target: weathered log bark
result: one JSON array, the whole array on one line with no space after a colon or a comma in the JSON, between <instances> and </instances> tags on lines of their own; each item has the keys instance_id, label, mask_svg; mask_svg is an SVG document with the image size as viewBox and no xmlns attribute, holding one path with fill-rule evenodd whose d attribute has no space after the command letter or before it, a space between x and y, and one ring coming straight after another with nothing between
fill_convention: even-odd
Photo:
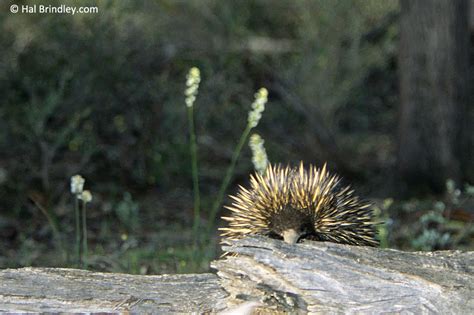
<instances>
[{"instance_id":1,"label":"weathered log bark","mask_svg":"<svg viewBox=\"0 0 474 315\"><path fill-rule=\"evenodd\" d=\"M220 304L227 294L220 286L217 277L213 274L168 275L156 276L147 276L91 272L74 269L46 268L23 268L21 269L7 269L0 272L0 312L106 312L121 313L125 312L142 313L168 313L212 312L216 308L222 308Z\"/></svg>"},{"instance_id":2,"label":"weathered log bark","mask_svg":"<svg viewBox=\"0 0 474 315\"><path fill-rule=\"evenodd\" d=\"M261 237L240 240L225 246L224 250L235 254L213 262L212 266L217 270L217 274L144 276L100 273L72 269L38 268L6 269L0 272L0 312L22 311L26 312L98 312L171 313L212 313L232 308L248 301L255 301L261 304L261 311L278 311L298 313L372 313L393 312L459 314L474 314L474 252L447 251L413 253L364 247L357 247L330 243L310 242L294 245L289 245L280 241Z\"/></svg>"},{"instance_id":3,"label":"weathered log bark","mask_svg":"<svg viewBox=\"0 0 474 315\"><path fill-rule=\"evenodd\" d=\"M239 255L213 262L213 266L217 269L222 285L230 294L227 303L229 307L247 301L263 301L270 308L284 312L319 313L373 313L394 312L456 314L474 313L474 252L447 251L433 252L404 252L393 250L364 247L356 247L331 243L311 242L293 245L266 238L253 238L239 241L224 247L225 251Z\"/></svg>"}]
</instances>

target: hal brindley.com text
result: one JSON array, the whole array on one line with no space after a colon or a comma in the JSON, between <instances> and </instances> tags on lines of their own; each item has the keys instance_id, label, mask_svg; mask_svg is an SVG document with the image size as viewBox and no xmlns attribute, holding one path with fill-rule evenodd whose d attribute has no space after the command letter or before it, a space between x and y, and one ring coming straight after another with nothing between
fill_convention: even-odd
<instances>
[{"instance_id":1,"label":"hal brindley.com text","mask_svg":"<svg viewBox=\"0 0 474 315\"><path fill-rule=\"evenodd\" d=\"M44 14L69 14L73 15L77 13L98 13L98 7L82 7L84 6L77 7L71 6L67 6L63 4L58 6L48 5L39 5L33 4L35 5L21 5L21 13L33 14L37 13Z\"/></svg>"}]
</instances>

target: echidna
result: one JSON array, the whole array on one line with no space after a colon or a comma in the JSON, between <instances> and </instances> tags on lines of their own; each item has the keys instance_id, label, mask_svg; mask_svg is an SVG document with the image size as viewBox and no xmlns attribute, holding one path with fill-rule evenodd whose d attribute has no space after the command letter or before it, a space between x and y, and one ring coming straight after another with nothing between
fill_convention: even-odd
<instances>
[{"instance_id":1,"label":"echidna","mask_svg":"<svg viewBox=\"0 0 474 315\"><path fill-rule=\"evenodd\" d=\"M358 245L377 246L375 226L372 215L371 204L358 198L349 186L342 186L338 176L329 174L325 164L321 170L311 165L306 170L301 162L300 167L269 166L263 174L250 175L250 189L239 186L239 190L236 196L230 196L233 200L232 205L225 207L233 212L230 217L222 217L228 222L228 226L219 230L223 231L221 235L224 239L238 239L251 234L265 235L274 238L282 239L288 243L295 243L303 239Z\"/></svg>"}]
</instances>

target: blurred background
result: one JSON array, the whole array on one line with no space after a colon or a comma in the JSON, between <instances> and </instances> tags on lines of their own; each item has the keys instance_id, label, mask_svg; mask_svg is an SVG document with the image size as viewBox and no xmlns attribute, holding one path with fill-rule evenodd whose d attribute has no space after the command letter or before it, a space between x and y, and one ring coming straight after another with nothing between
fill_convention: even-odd
<instances>
[{"instance_id":1,"label":"blurred background","mask_svg":"<svg viewBox=\"0 0 474 315\"><path fill-rule=\"evenodd\" d=\"M41 1L1 1L0 7L0 268L27 266L76 266L73 246L75 238L74 196L70 193L70 176L80 174L94 197L87 210L89 269L147 274L209 271L209 261L220 255L217 229L224 222L209 226L209 213L235 147L247 123L247 115L255 93L261 86L269 89L268 103L258 126L254 129L264 140L269 161L296 164L301 160L321 166L326 160L331 171L337 172L362 196L373 201L377 219L385 222L379 228L381 246L407 250L474 249L474 169L473 154L474 4L468 0L332 1L305 0L295 1L254 0L234 1L211 0L109 1L48 1L47 5L97 6L98 14L44 14L10 13L10 5L40 5ZM203 237L196 245L193 223L193 191L188 127L184 97L186 75L193 65L201 69L201 83L194 107L198 149L202 209L199 219ZM238 184L246 185L253 169L251 150L245 144L226 193L235 193ZM220 206L218 216L228 212Z\"/></svg>"}]
</instances>

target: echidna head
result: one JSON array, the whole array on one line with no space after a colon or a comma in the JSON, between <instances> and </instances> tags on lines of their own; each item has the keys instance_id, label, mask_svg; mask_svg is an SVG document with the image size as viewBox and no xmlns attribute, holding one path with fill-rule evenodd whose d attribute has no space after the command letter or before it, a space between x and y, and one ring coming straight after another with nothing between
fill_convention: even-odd
<instances>
[{"instance_id":1,"label":"echidna head","mask_svg":"<svg viewBox=\"0 0 474 315\"><path fill-rule=\"evenodd\" d=\"M306 170L302 164L296 168L269 165L264 174L256 174L250 178L251 185L249 189L240 186L236 196L230 196L233 200L232 205L225 207L232 211L232 216L222 218L229 222L228 227L220 229L224 238L237 239L250 234L257 234L282 239L288 243L295 243L303 239L326 241L358 245L377 245L372 219L372 212L369 208L370 204L362 202L354 196L350 187L340 187L338 177L329 174L326 170L326 165L321 169L311 166Z\"/></svg>"},{"instance_id":2,"label":"echidna head","mask_svg":"<svg viewBox=\"0 0 474 315\"><path fill-rule=\"evenodd\" d=\"M293 244L306 237L315 234L314 227L311 216L307 212L302 209L296 209L289 205L288 206L277 211L271 211L272 215L268 218L269 226L269 231L268 236L281 239L288 243Z\"/></svg>"}]
</instances>

